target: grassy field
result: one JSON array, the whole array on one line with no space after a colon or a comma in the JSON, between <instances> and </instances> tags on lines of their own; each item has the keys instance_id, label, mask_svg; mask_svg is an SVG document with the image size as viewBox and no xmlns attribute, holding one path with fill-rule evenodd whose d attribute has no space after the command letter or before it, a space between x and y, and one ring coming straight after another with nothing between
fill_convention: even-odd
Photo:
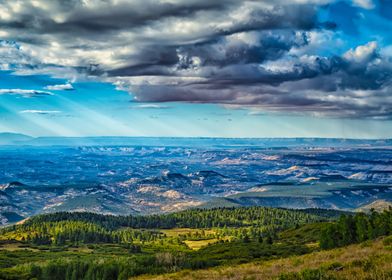
<instances>
[{"instance_id":1,"label":"grassy field","mask_svg":"<svg viewBox=\"0 0 392 280\"><path fill-rule=\"evenodd\" d=\"M29 247L23 245L25 244L18 242L12 242L8 243L0 244L0 250L14 251L21 250L26 250L38 252L40 250Z\"/></svg>"},{"instance_id":2,"label":"grassy field","mask_svg":"<svg viewBox=\"0 0 392 280\"><path fill-rule=\"evenodd\" d=\"M262 262L257 262L233 266L226 266L200 270L190 271L188 270L175 273L156 276L149 275L136 278L134 279L143 280L151 279L160 280L168 279L175 280L189 279L200 280L204 279L213 280L246 280L244 279L253 280L278 279L282 280L309 279L324 279L331 280L336 279L359 280L383 280L392 279L392 236L387 239L379 239L374 241L332 250L311 253L305 255L279 259Z\"/></svg>"},{"instance_id":3,"label":"grassy field","mask_svg":"<svg viewBox=\"0 0 392 280\"><path fill-rule=\"evenodd\" d=\"M191 249L193 250L197 250L201 249L201 248L217 242L218 242L218 239L209 239L205 240L194 240L196 241L188 240L184 241L187 246Z\"/></svg>"},{"instance_id":4,"label":"grassy field","mask_svg":"<svg viewBox=\"0 0 392 280\"><path fill-rule=\"evenodd\" d=\"M203 229L205 230L186 228L176 228L172 229L161 230L159 231L163 233L168 237L174 237L185 236L194 235L198 233L201 234L203 233L203 236L213 235L217 232L216 231L212 229ZM208 237L198 240L193 240L191 237L187 239L189 240L184 240L184 242L189 248L193 250L197 250L201 249L201 248L215 243L219 241L217 238L212 238L214 237L208 238ZM230 238L222 238L226 240Z\"/></svg>"},{"instance_id":5,"label":"grassy field","mask_svg":"<svg viewBox=\"0 0 392 280\"><path fill-rule=\"evenodd\" d=\"M199 229L183 228L173 228L175 229L170 229L158 230L161 232L165 234L166 234L167 237L177 237L180 235L186 235L191 234L200 233L203 231ZM203 230L205 234L213 234L216 232L213 230L212 230L207 229Z\"/></svg>"}]
</instances>

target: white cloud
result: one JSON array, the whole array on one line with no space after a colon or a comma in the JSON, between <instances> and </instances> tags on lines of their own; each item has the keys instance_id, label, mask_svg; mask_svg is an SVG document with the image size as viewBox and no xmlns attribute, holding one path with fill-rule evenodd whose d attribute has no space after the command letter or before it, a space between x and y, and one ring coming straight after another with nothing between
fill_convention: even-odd
<instances>
[{"instance_id":1,"label":"white cloud","mask_svg":"<svg viewBox=\"0 0 392 280\"><path fill-rule=\"evenodd\" d=\"M365 9L372 9L376 6L375 5L372 0L353 0L354 5L358 6Z\"/></svg>"},{"instance_id":2,"label":"white cloud","mask_svg":"<svg viewBox=\"0 0 392 280\"><path fill-rule=\"evenodd\" d=\"M155 104L143 104L139 105L133 106L130 108L145 109L166 109L170 108L170 106Z\"/></svg>"},{"instance_id":3,"label":"white cloud","mask_svg":"<svg viewBox=\"0 0 392 280\"><path fill-rule=\"evenodd\" d=\"M248 114L250 116L259 116L266 115L266 112L264 111L249 111Z\"/></svg>"},{"instance_id":4,"label":"white cloud","mask_svg":"<svg viewBox=\"0 0 392 280\"><path fill-rule=\"evenodd\" d=\"M46 86L45 89L50 90L72 90L74 89L72 85L73 84L67 83L66 84L50 85Z\"/></svg>"},{"instance_id":5,"label":"white cloud","mask_svg":"<svg viewBox=\"0 0 392 280\"><path fill-rule=\"evenodd\" d=\"M344 54L344 58L348 59L348 60L360 63L369 61L374 55L378 47L377 42L373 41L371 41L364 45L361 45L355 48L356 49L351 49Z\"/></svg>"},{"instance_id":6,"label":"white cloud","mask_svg":"<svg viewBox=\"0 0 392 280\"><path fill-rule=\"evenodd\" d=\"M12 95L20 95L24 97L32 97L50 95L54 95L50 92L37 90L16 89L0 89L0 95L7 95L5 94Z\"/></svg>"},{"instance_id":7,"label":"white cloud","mask_svg":"<svg viewBox=\"0 0 392 280\"><path fill-rule=\"evenodd\" d=\"M37 114L44 115L57 114L61 113L61 111L51 110L22 110L24 111L20 111L20 113L25 114Z\"/></svg>"}]
</instances>

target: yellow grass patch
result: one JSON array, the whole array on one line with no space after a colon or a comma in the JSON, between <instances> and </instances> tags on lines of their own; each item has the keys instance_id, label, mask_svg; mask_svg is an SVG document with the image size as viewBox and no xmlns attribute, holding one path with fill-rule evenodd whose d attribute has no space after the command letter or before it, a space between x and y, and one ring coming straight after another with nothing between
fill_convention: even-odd
<instances>
[{"instance_id":1,"label":"yellow grass patch","mask_svg":"<svg viewBox=\"0 0 392 280\"><path fill-rule=\"evenodd\" d=\"M0 246L0 250L12 251L23 250L35 251L36 252L40 250L34 248L28 247L23 246L23 244L18 242L13 242L11 243L1 244Z\"/></svg>"},{"instance_id":2,"label":"yellow grass patch","mask_svg":"<svg viewBox=\"0 0 392 280\"><path fill-rule=\"evenodd\" d=\"M173 228L175 229L171 229L159 230L162 232L166 234L168 238L169 237L177 237L180 235L185 235L190 234L188 233L194 234L198 232L201 234L202 230L198 229L184 228ZM216 231L207 229L203 231L206 235L216 233L214 232Z\"/></svg>"},{"instance_id":3,"label":"yellow grass patch","mask_svg":"<svg viewBox=\"0 0 392 280\"><path fill-rule=\"evenodd\" d=\"M206 240L200 240L194 241L188 240L184 241L185 243L190 249L195 250L199 250L201 248L210 244L216 243L219 240L217 239L210 239Z\"/></svg>"}]
</instances>

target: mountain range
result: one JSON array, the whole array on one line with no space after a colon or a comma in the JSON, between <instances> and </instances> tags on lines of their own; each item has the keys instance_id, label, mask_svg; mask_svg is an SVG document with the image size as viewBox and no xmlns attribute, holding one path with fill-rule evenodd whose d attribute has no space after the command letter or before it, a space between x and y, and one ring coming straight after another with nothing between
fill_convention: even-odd
<instances>
[{"instance_id":1,"label":"mountain range","mask_svg":"<svg viewBox=\"0 0 392 280\"><path fill-rule=\"evenodd\" d=\"M248 146L259 147L296 147L300 146L307 147L350 147L354 146L365 147L376 147L392 146L392 139L356 139L334 138L304 138L300 137L296 138L220 138L198 137L138 137L116 136L97 136L75 137L63 137L59 136L47 137L34 137L18 133L4 132L0 134L0 145L56 146L97 146L120 145L128 145L133 146L137 145L146 146L203 146L226 147Z\"/></svg>"}]
</instances>

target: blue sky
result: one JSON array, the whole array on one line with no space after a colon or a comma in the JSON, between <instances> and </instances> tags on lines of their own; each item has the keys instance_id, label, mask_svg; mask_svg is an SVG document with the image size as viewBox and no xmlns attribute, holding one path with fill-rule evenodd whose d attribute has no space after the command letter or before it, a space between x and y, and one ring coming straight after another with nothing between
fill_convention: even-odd
<instances>
[{"instance_id":1,"label":"blue sky","mask_svg":"<svg viewBox=\"0 0 392 280\"><path fill-rule=\"evenodd\" d=\"M18 7L9 2L0 2L0 131L24 133L34 136L87 136L91 135L152 136L264 137L333 137L356 138L392 138L392 1L313 1L288 4L282 1L224 1L215 6L207 1L134 1L110 3L99 0L65 8L60 1L21 1ZM26 19L26 14L36 21Z\"/></svg>"}]
</instances>

